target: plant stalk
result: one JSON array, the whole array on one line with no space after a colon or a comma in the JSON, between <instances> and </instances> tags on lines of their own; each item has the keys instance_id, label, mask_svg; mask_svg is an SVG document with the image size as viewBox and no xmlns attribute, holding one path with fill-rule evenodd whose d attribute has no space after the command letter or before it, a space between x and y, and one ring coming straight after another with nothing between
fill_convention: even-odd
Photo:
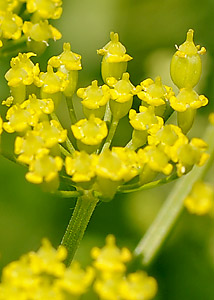
<instances>
[{"instance_id":1,"label":"plant stalk","mask_svg":"<svg viewBox=\"0 0 214 300\"><path fill-rule=\"evenodd\" d=\"M65 263L68 267L69 266L80 243L83 237L84 233L86 229L93 212L98 202L98 199L93 196L91 192L92 191L85 191L83 195L79 197L78 197L74 211L62 240L61 245L65 246L68 252L67 257Z\"/></svg>"}]
</instances>

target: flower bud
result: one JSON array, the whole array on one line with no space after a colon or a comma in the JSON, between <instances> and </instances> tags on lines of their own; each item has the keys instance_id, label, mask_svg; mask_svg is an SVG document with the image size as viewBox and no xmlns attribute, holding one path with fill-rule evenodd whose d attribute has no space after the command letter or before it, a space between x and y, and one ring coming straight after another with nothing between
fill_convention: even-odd
<instances>
[{"instance_id":1,"label":"flower bud","mask_svg":"<svg viewBox=\"0 0 214 300\"><path fill-rule=\"evenodd\" d=\"M121 79L123 73L126 72L127 66L127 62L133 58L127 54L126 53L126 48L119 42L119 38L117 33L111 32L110 35L111 41L105 45L102 49L97 50L97 54L103 55L101 70L103 80L106 84L106 78L111 77L113 77L117 79L117 80Z\"/></svg>"},{"instance_id":2,"label":"flower bud","mask_svg":"<svg viewBox=\"0 0 214 300\"><path fill-rule=\"evenodd\" d=\"M200 78L201 74L202 65L201 63L201 59L199 54L203 54L207 51L203 46L200 50L200 46L195 46L193 39L193 30L189 29L187 33L187 38L185 42L176 49L178 49L173 56L170 67L171 77L175 85L179 88L193 88L198 82Z\"/></svg>"}]
</instances>

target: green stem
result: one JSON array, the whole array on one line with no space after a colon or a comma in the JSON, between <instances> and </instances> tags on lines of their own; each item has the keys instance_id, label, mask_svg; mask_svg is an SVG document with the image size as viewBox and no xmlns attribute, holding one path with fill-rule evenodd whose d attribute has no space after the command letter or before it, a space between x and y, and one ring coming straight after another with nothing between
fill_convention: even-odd
<instances>
[{"instance_id":1,"label":"green stem","mask_svg":"<svg viewBox=\"0 0 214 300\"><path fill-rule=\"evenodd\" d=\"M117 193L128 193L140 191L145 190L159 186L173 181L174 180L178 178L177 174L173 174L169 176L152 182L147 183L147 184L142 185L141 186L139 182L133 184L127 185L123 185L119 187L118 188Z\"/></svg>"},{"instance_id":2,"label":"green stem","mask_svg":"<svg viewBox=\"0 0 214 300\"><path fill-rule=\"evenodd\" d=\"M75 198L81 196L82 193L79 191L57 191L53 193L63 198Z\"/></svg>"},{"instance_id":3,"label":"green stem","mask_svg":"<svg viewBox=\"0 0 214 300\"><path fill-rule=\"evenodd\" d=\"M119 122L119 120L114 118L114 116L112 122L113 123L111 123L108 135L101 151L101 154L105 149L109 149L110 145L111 145L112 141L113 138Z\"/></svg>"},{"instance_id":4,"label":"green stem","mask_svg":"<svg viewBox=\"0 0 214 300\"><path fill-rule=\"evenodd\" d=\"M65 143L66 141L66 145L68 149L71 154L75 151L75 149L69 138L67 136ZM60 123L61 124L57 116L53 111L51 114L51 118L56 121Z\"/></svg>"},{"instance_id":5,"label":"green stem","mask_svg":"<svg viewBox=\"0 0 214 300\"><path fill-rule=\"evenodd\" d=\"M153 260L157 254L167 237L175 223L182 211L184 199L185 199L191 190L193 184L198 180L203 179L203 178L212 164L214 156L214 125L209 125L206 131L204 139L209 145L208 153L211 155L209 159L204 166L200 167L195 166L192 171L188 174L179 179L172 191L164 203L156 218L148 230L145 235L139 243L134 251L135 257L142 257L142 262L144 266L148 266Z\"/></svg>"},{"instance_id":6,"label":"green stem","mask_svg":"<svg viewBox=\"0 0 214 300\"><path fill-rule=\"evenodd\" d=\"M72 124L74 124L78 121L77 120L74 108L73 103L72 97L66 97L66 101L68 108L71 121Z\"/></svg>"},{"instance_id":7,"label":"green stem","mask_svg":"<svg viewBox=\"0 0 214 300\"><path fill-rule=\"evenodd\" d=\"M84 195L80 196L77 200L77 202L72 216L65 233L63 238L61 244L66 247L68 253L66 261L66 265L69 266L78 247L82 239L87 226L93 212L97 204L98 200L98 199L93 196L91 192L92 191L85 191Z\"/></svg>"},{"instance_id":8,"label":"green stem","mask_svg":"<svg viewBox=\"0 0 214 300\"><path fill-rule=\"evenodd\" d=\"M67 152L67 148L66 150L62 145L59 144L59 146L61 153L65 156L71 156L71 154L68 150Z\"/></svg>"}]
</instances>

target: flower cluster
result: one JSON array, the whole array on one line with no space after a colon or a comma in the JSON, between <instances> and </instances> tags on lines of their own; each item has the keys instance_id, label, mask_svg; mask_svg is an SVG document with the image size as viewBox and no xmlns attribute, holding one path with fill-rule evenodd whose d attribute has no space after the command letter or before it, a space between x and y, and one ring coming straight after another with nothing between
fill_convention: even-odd
<instances>
[{"instance_id":1,"label":"flower cluster","mask_svg":"<svg viewBox=\"0 0 214 300\"><path fill-rule=\"evenodd\" d=\"M37 49L38 53L45 49L49 39L57 40L61 38L61 33L54 27L49 23L49 19L57 19L61 17L62 11L62 0L47 0L43 1L39 0L8 0L4 1L0 1L0 46L6 45L11 40L16 40L27 41L29 49Z\"/></svg>"},{"instance_id":2,"label":"flower cluster","mask_svg":"<svg viewBox=\"0 0 214 300\"><path fill-rule=\"evenodd\" d=\"M83 111L86 117L77 121L72 101L72 96L75 92L78 78L78 72L81 68L81 56L71 51L70 43L64 43L62 53L49 59L47 68L47 72L41 72L38 64L34 64L31 59L35 54L31 52L20 54L11 60L11 68L5 75L12 94L1 103L9 107L2 126L6 132L17 134L14 151L17 156L17 160L28 165L29 170L25 177L31 182L43 185L53 191L59 187L59 173L64 166L71 186L79 190L91 190L101 199L105 201L112 199L120 186L130 181L140 185L153 181L157 175L162 174L166 176L176 173L179 177L190 171L195 164L201 166L209 156L205 152L207 145L203 140L196 138L189 140L185 129L189 120L186 113L191 114L193 109L200 107L199 102L205 105L208 100L203 96L197 96L190 83L192 77L178 85L182 89L176 98L171 88L163 84L160 77L144 80L135 87L130 80L130 75L126 71L127 61L131 59L125 48L118 40L118 34L110 33L111 41L102 49L97 52L103 55L102 69L104 84L100 86L95 79L88 87L78 89L77 94L82 100ZM175 71L174 60L185 65L184 59L188 59L194 55L198 58L198 48L194 46L192 39L193 31L189 30L187 36L187 40L178 50L172 60L171 74L176 84L180 77ZM122 147L111 147L113 137L120 119L129 114L130 123L133 128L132 137L128 144ZM63 129L55 113L58 105L64 96L66 99L71 119L70 135L72 133L75 139L73 145L67 135L67 130ZM50 17L58 16L60 2L56 1L54 10L50 10L48 14L38 8L39 2L34 5L28 0L28 8L33 13L33 7L37 7L36 15ZM178 125L168 124L165 113L170 107L180 112ZM134 97L138 97L141 101L138 112L132 108ZM189 108L184 110L180 109L184 105ZM181 51L188 54L180 55ZM199 65L193 64L192 69ZM191 101L191 105L186 102Z\"/></svg>"},{"instance_id":3,"label":"flower cluster","mask_svg":"<svg viewBox=\"0 0 214 300\"><path fill-rule=\"evenodd\" d=\"M67 255L66 249L61 245L57 250L53 248L48 240L44 239L40 248L37 252L30 252L22 257L17 261L12 262L3 269L2 277L0 285L0 300L20 299L25 300L31 299L34 300L39 300L43 299L47 300L52 299L56 300L77 299L83 294L87 293L89 287L93 284L94 290L98 295L101 300L117 299L120 300L149 300L153 298L157 291L157 282L153 277L149 277L144 271L139 271L126 275L126 267L125 263L132 259L130 251L126 248L119 249L115 244L115 238L112 234L106 237L106 245L101 249L96 247L92 249L91 255L94 261L92 266L88 266L85 270L81 268L79 262L74 262L67 268L63 262Z\"/></svg>"}]
</instances>

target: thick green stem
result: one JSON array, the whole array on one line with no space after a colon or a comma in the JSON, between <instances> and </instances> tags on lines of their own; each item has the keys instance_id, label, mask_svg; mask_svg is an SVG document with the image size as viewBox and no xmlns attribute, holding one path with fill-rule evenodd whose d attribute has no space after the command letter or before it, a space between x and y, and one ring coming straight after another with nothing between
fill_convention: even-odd
<instances>
[{"instance_id":1,"label":"thick green stem","mask_svg":"<svg viewBox=\"0 0 214 300\"><path fill-rule=\"evenodd\" d=\"M72 216L65 233L61 243L64 247L65 246L68 252L67 258L65 263L68 267L69 266L80 243L82 239L87 226L93 212L97 204L98 200L98 199L93 196L91 192L92 191L85 191L84 195L80 196L77 200L77 202Z\"/></svg>"},{"instance_id":2,"label":"thick green stem","mask_svg":"<svg viewBox=\"0 0 214 300\"><path fill-rule=\"evenodd\" d=\"M108 135L101 151L101 154L105 149L109 149L110 145L111 145L112 141L113 138L119 122L119 120L118 120L113 117L112 123L111 123Z\"/></svg>"},{"instance_id":3,"label":"thick green stem","mask_svg":"<svg viewBox=\"0 0 214 300\"><path fill-rule=\"evenodd\" d=\"M134 251L135 257L141 256L143 265L147 266L151 263L163 244L183 209L183 204L184 200L191 190L193 184L198 180L203 179L203 178L210 167L213 161L214 155L214 126L210 125L207 129L204 139L209 145L208 153L210 154L210 158L203 167L199 167L195 166L192 171L188 174L179 179L177 183L168 197L164 203L156 218Z\"/></svg>"}]
</instances>

